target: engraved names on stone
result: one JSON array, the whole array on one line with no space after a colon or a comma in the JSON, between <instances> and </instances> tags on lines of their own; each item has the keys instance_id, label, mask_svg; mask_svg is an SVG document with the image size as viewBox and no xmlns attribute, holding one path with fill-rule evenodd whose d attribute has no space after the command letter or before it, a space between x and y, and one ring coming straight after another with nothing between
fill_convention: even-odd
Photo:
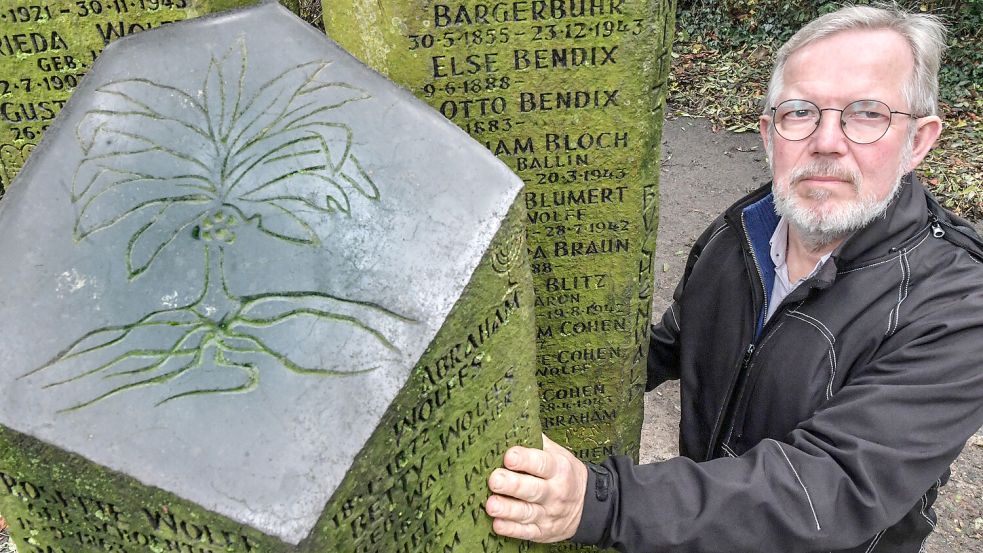
<instances>
[{"instance_id":1,"label":"engraved names on stone","mask_svg":"<svg viewBox=\"0 0 983 553\"><path fill-rule=\"evenodd\" d=\"M67 487L63 488L35 482L0 471L0 496L6 495L25 504L26 513L8 521L22 553L78 553L82 551L101 551L118 552L143 550L196 553L240 552L249 553L262 551L255 533L241 527L216 525L178 516L166 506L143 505L133 510L101 497L87 495Z\"/></svg>"},{"instance_id":2,"label":"engraved names on stone","mask_svg":"<svg viewBox=\"0 0 983 553\"><path fill-rule=\"evenodd\" d=\"M657 218L658 152L675 3L663 0L626 0L400 1L378 5L352 0L325 2L326 32L356 56L414 92L496 154L525 181L529 252L534 276L543 430L587 460L599 460L611 454L637 455L652 280L651 267Z\"/></svg>"}]
</instances>

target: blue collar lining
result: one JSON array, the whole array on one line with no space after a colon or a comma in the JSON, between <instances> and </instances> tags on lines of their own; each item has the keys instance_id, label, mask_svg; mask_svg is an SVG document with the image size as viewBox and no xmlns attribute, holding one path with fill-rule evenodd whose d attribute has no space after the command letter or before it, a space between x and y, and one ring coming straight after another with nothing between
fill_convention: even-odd
<instances>
[{"instance_id":1,"label":"blue collar lining","mask_svg":"<svg viewBox=\"0 0 983 553\"><path fill-rule=\"evenodd\" d=\"M763 294L766 299L758 318L755 335L756 339L763 328L766 311L765 307L770 300L775 277L775 267L770 254L770 241L778 225L780 218L775 210L773 194L769 194L762 199L748 206L742 210L742 217L753 255L764 287Z\"/></svg>"}]
</instances>

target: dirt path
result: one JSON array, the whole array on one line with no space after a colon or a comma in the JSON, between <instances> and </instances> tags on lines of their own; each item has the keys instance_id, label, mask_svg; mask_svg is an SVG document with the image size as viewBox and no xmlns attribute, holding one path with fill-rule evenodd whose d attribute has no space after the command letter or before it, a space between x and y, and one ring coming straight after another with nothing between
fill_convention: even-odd
<instances>
[{"instance_id":1,"label":"dirt path","mask_svg":"<svg viewBox=\"0 0 983 553\"><path fill-rule=\"evenodd\" d=\"M661 209L655 266L656 273L654 311L659 317L669 304L673 290L682 273L689 248L700 232L721 212L733 202L770 179L765 158L757 134L712 133L704 120L681 118L667 122L664 129L660 200ZM935 507L939 520L938 526L922 550L926 553L983 552L983 433L978 433L968 444L954 466L951 481L942 490ZM641 454L641 462L651 462L677 455L678 399L678 383L671 382L646 395ZM977 225L977 229L983 231L983 225Z\"/></svg>"}]
</instances>

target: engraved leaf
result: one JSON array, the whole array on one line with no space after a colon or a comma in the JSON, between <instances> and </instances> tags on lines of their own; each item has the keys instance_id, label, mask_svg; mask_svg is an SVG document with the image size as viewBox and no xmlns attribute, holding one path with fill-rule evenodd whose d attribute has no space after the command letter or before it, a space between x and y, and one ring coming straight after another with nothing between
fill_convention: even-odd
<instances>
[{"instance_id":1,"label":"engraved leaf","mask_svg":"<svg viewBox=\"0 0 983 553\"><path fill-rule=\"evenodd\" d=\"M113 106L114 109L96 109L86 112L76 128L76 133L87 159L108 155L123 149L155 147L174 156L172 163L191 163L207 171L214 166L219 152L211 138L200 131L200 127L173 118L150 115L142 112L127 111ZM108 103L112 101L112 96L106 96Z\"/></svg>"},{"instance_id":2,"label":"engraved leaf","mask_svg":"<svg viewBox=\"0 0 983 553\"><path fill-rule=\"evenodd\" d=\"M95 215L99 215L99 223L87 226L84 216L77 222L74 233L77 240L82 240L97 232L104 230L132 216L154 218L161 208L170 205L185 203L200 205L211 201L211 197L201 194L179 195L168 195L166 190L152 196L138 193L125 198L134 205L127 211L117 210L119 203L110 204L110 209L99 211L92 209L86 210L86 215L91 215L96 211Z\"/></svg>"},{"instance_id":3,"label":"engraved leaf","mask_svg":"<svg viewBox=\"0 0 983 553\"><path fill-rule=\"evenodd\" d=\"M186 138L196 136L206 140L212 139L207 130L204 107L192 96L177 88L156 83L147 79L124 79L105 84L97 89L97 93L111 100L115 110L92 110L85 115L75 131L86 155L98 139L103 126L119 118L130 117L142 124L148 124L154 122L169 123L182 128Z\"/></svg>"},{"instance_id":4,"label":"engraved leaf","mask_svg":"<svg viewBox=\"0 0 983 553\"><path fill-rule=\"evenodd\" d=\"M228 193L234 193L236 204L250 219L259 218L258 229L272 236L296 243L317 244L318 239L313 229L324 215L338 212L349 213L351 208L349 193L358 193L372 200L378 199L378 189L351 154L352 130L346 125L325 119L330 110L367 97L364 91L348 84L323 81L322 75L329 62L313 62L296 66L263 84L257 93L244 102L231 139L231 148L222 175Z\"/></svg>"},{"instance_id":5,"label":"engraved leaf","mask_svg":"<svg viewBox=\"0 0 983 553\"><path fill-rule=\"evenodd\" d=\"M85 114L76 131L85 155L73 181L73 200L80 205L75 237L81 239L130 217L139 216L142 224L128 242L127 261L130 277L143 273L170 243L193 224L191 216L210 199L215 210L227 203L265 234L297 244L318 244L315 226L331 213L350 213L352 193L377 201L378 189L351 153L353 139L351 128L328 117L330 111L368 96L359 88L323 77L331 62L315 61L296 65L253 88L247 82L247 53L244 39L239 39L221 56L212 58L200 89L194 96L176 87L144 79L122 79L102 86L96 91L111 100L112 109L92 110ZM174 210L169 203L182 204Z\"/></svg>"},{"instance_id":6,"label":"engraved leaf","mask_svg":"<svg viewBox=\"0 0 983 553\"><path fill-rule=\"evenodd\" d=\"M243 213L248 213L247 220L256 224L256 229L268 236L299 245L316 245L320 243L318 235L309 220L316 217L314 213L319 212L318 208L285 198L279 201L275 200L255 202L249 205ZM310 213L302 213L303 209ZM298 206L294 208L291 204Z\"/></svg>"},{"instance_id":7,"label":"engraved leaf","mask_svg":"<svg viewBox=\"0 0 983 553\"><path fill-rule=\"evenodd\" d=\"M245 39L241 37L219 58L212 57L200 94L207 118L208 131L213 140L220 143L226 143L239 109L245 83L246 57Z\"/></svg>"},{"instance_id":8,"label":"engraved leaf","mask_svg":"<svg viewBox=\"0 0 983 553\"><path fill-rule=\"evenodd\" d=\"M230 191L235 190L235 199L252 204L263 202L289 203L294 207L301 207L297 215L315 217L315 222L321 215L337 212L350 213L351 206L349 193L357 193L371 200L377 200L379 196L378 189L361 167L356 158L350 154L350 131L346 128L323 125L323 135L311 130L284 132L265 141L273 144L277 139L283 142L281 146L270 149L268 154L252 162L248 171L232 184ZM338 167L332 166L331 149L346 152ZM296 152L289 155L281 153L288 148ZM331 143L325 136L329 131ZM242 184L248 177L248 184Z\"/></svg>"},{"instance_id":9,"label":"engraved leaf","mask_svg":"<svg viewBox=\"0 0 983 553\"><path fill-rule=\"evenodd\" d=\"M229 144L234 155L254 155L251 149L267 136L305 124L324 121L328 112L351 102L369 98L366 92L348 83L323 82L321 74L331 65L329 61L314 61L295 66L286 70L258 87L257 92L249 96L241 105L235 116L236 122Z\"/></svg>"},{"instance_id":10,"label":"engraved leaf","mask_svg":"<svg viewBox=\"0 0 983 553\"><path fill-rule=\"evenodd\" d=\"M351 130L347 126L336 123L322 123L316 129L310 128L283 131L266 137L257 143L262 149L255 149L252 155L234 155L226 175L229 191L239 188L247 190L239 194L244 194L262 185L263 181L304 169L320 171L325 174L333 174L339 170L350 153L352 138ZM255 185L246 188L242 185L245 180Z\"/></svg>"},{"instance_id":11,"label":"engraved leaf","mask_svg":"<svg viewBox=\"0 0 983 553\"><path fill-rule=\"evenodd\" d=\"M165 203L128 241L126 260L128 277L134 278L145 272L161 254L164 249L172 244L177 238L200 220L209 210L210 199L196 201L192 200Z\"/></svg>"},{"instance_id":12,"label":"engraved leaf","mask_svg":"<svg viewBox=\"0 0 983 553\"><path fill-rule=\"evenodd\" d=\"M152 148L134 148L91 158L82 163L74 175L72 201L85 204L114 189L151 183L156 183L156 187L171 187L176 190L191 191L200 191L204 193L217 194L218 189L211 179L201 171L190 170L171 161L169 154L161 152Z\"/></svg>"},{"instance_id":13,"label":"engraved leaf","mask_svg":"<svg viewBox=\"0 0 983 553\"><path fill-rule=\"evenodd\" d=\"M147 209L173 203L192 202L197 204L214 200L217 195L199 175L166 175L162 176L118 169L105 164L91 164L80 169L76 176L76 186L81 175L86 175L81 190L82 194L76 198L76 203L80 205L75 227L75 238L80 240ZM153 151L133 156L138 160L158 157Z\"/></svg>"},{"instance_id":14,"label":"engraved leaf","mask_svg":"<svg viewBox=\"0 0 983 553\"><path fill-rule=\"evenodd\" d=\"M170 137L189 137L186 127L171 120L158 119L108 110L92 110L84 116L78 128L80 140L88 143L87 154L73 176L72 199L79 207L75 230L76 239L80 239L140 212L147 207L166 203L168 199L197 201L218 196L218 188L212 177L211 162L204 149L207 144L191 134L191 140L166 140ZM169 145L163 145L159 138L165 139Z\"/></svg>"},{"instance_id":15,"label":"engraved leaf","mask_svg":"<svg viewBox=\"0 0 983 553\"><path fill-rule=\"evenodd\" d=\"M110 83L99 88L97 93L107 97L114 109L91 110L84 115L75 131L86 155L75 172L72 188L72 200L79 206L74 232L76 239L80 240L130 218L142 218L141 224L128 242L126 257L128 275L132 278L144 272L161 252L189 223L186 216L169 214L189 209L203 211L202 207L218 199L219 191L213 170L217 152L208 137L202 135L203 109L191 97L177 89L142 79L129 79ZM171 101L153 101L145 96L153 93L166 94ZM167 108L175 98L182 108Z\"/></svg>"}]
</instances>

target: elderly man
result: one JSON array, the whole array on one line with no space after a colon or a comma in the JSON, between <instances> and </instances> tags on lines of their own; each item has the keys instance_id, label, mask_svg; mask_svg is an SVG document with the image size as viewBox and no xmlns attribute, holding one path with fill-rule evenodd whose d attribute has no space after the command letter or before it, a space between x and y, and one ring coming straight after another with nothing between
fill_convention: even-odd
<instances>
[{"instance_id":1,"label":"elderly man","mask_svg":"<svg viewBox=\"0 0 983 553\"><path fill-rule=\"evenodd\" d=\"M543 450L512 447L488 481L493 494L485 504L497 533L546 543L566 539L629 551L732 552L917 552L936 523L931 506L964 442L983 424L983 245L968 225L940 208L911 173L939 137L942 123L936 114L937 76L945 31L936 19L891 8L848 7L811 22L780 49L759 126L775 181L734 204L703 233L692 251L672 304L653 332L648 369L649 389L670 378L681 379L681 457L641 467L620 456L588 467L548 439Z\"/></svg>"}]
</instances>

